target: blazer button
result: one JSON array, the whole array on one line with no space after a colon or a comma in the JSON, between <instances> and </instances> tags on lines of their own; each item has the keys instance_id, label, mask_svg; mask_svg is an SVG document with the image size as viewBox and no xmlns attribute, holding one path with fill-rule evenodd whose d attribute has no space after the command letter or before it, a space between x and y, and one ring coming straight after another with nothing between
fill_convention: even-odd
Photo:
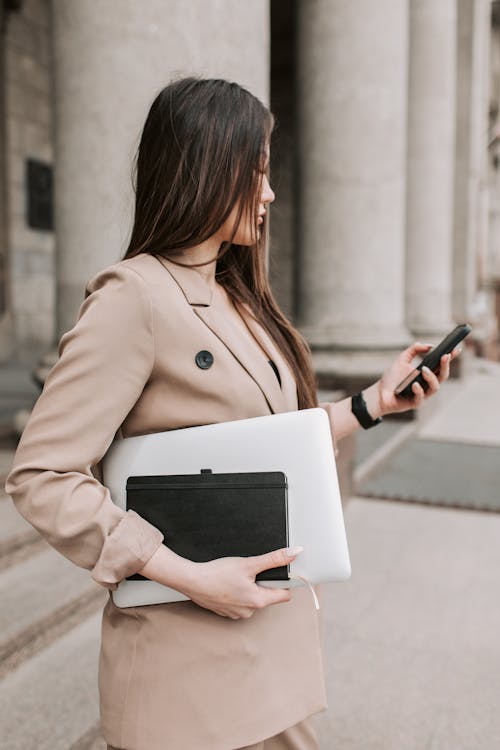
<instances>
[{"instance_id":1,"label":"blazer button","mask_svg":"<svg viewBox=\"0 0 500 750\"><path fill-rule=\"evenodd\" d=\"M197 365L202 369L206 369L210 368L213 363L214 359L213 355L208 350L202 350L196 354L195 360Z\"/></svg>"}]
</instances>

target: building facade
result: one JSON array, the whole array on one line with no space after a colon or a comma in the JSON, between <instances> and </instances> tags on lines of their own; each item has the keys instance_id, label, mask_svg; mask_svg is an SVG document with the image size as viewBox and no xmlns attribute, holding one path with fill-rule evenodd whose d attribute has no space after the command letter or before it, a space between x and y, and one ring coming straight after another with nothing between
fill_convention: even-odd
<instances>
[{"instance_id":1,"label":"building facade","mask_svg":"<svg viewBox=\"0 0 500 750\"><path fill-rule=\"evenodd\" d=\"M269 273L279 303L311 344L320 385L340 388L378 375L389 357L415 339L437 341L456 322L471 321L478 353L497 356L500 274L500 8L490 0L252 0L148 0L147 4L136 0L3 0L1 5L0 132L0 362L15 358L34 364L73 325L86 282L99 269L121 259L133 220L132 161L147 111L158 90L174 77L192 74L228 78L243 84L270 106L278 119L272 147L271 182L277 196L270 213Z\"/></svg>"}]
</instances>

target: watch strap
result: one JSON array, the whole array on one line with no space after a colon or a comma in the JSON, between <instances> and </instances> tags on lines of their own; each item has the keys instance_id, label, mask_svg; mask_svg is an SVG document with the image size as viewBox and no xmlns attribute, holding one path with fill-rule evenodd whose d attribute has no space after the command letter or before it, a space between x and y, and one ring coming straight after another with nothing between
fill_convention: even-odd
<instances>
[{"instance_id":1,"label":"watch strap","mask_svg":"<svg viewBox=\"0 0 500 750\"><path fill-rule=\"evenodd\" d=\"M382 417L380 417L373 419L369 413L366 402L361 391L351 397L351 410L360 424L364 429L368 429L378 424L382 421Z\"/></svg>"}]
</instances>

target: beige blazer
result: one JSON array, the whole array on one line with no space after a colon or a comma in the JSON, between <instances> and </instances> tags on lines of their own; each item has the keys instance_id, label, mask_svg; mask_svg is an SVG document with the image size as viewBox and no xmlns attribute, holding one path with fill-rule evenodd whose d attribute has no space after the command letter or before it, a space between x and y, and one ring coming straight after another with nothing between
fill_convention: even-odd
<instances>
[{"instance_id":1,"label":"beige blazer","mask_svg":"<svg viewBox=\"0 0 500 750\"><path fill-rule=\"evenodd\" d=\"M90 571L94 580L112 591L123 578L141 569L164 539L160 531L132 511L125 511L114 504L107 489L101 482L101 461L118 430L125 437L163 430L246 418L298 409L295 379L274 343L245 306L236 317L221 286L216 296L197 270L180 267L163 257L143 254L105 267L90 281L74 327L59 339L59 359L51 370L21 438L5 486L20 513L64 556ZM189 601L121 609L110 598L104 607L98 681L102 730L108 744L129 750L231 750L270 737L326 707L319 617L307 588L294 589L291 601L256 611L250 619L234 620L222 617ZM205 370L197 365L196 354L207 349L213 356L213 364ZM282 387L267 359L274 360L280 374Z\"/></svg>"}]
</instances>

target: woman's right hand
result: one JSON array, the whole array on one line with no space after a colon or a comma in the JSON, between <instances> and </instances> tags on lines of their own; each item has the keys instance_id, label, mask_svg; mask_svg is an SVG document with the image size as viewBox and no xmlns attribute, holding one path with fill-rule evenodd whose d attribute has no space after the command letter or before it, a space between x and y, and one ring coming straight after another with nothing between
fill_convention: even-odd
<instances>
[{"instance_id":1,"label":"woman's right hand","mask_svg":"<svg viewBox=\"0 0 500 750\"><path fill-rule=\"evenodd\" d=\"M255 582L256 575L261 571L290 564L301 552L303 548L284 548L257 556L220 558L204 563L196 563L179 556L162 543L145 566L138 572L142 575L179 591L187 596L195 603L214 612L219 615L233 619L248 618L258 609L274 604L290 601L292 593L287 589L277 589L261 586Z\"/></svg>"},{"instance_id":2,"label":"woman's right hand","mask_svg":"<svg viewBox=\"0 0 500 750\"><path fill-rule=\"evenodd\" d=\"M257 556L247 557L232 557L220 558L204 563L196 563L197 570L187 594L193 602L222 616L234 619L249 618L257 609L261 609L270 605L290 601L292 592L288 589L274 589L258 585L255 580L257 574L265 570L286 565L293 561L302 550L296 547L295 550L281 549Z\"/></svg>"}]
</instances>

